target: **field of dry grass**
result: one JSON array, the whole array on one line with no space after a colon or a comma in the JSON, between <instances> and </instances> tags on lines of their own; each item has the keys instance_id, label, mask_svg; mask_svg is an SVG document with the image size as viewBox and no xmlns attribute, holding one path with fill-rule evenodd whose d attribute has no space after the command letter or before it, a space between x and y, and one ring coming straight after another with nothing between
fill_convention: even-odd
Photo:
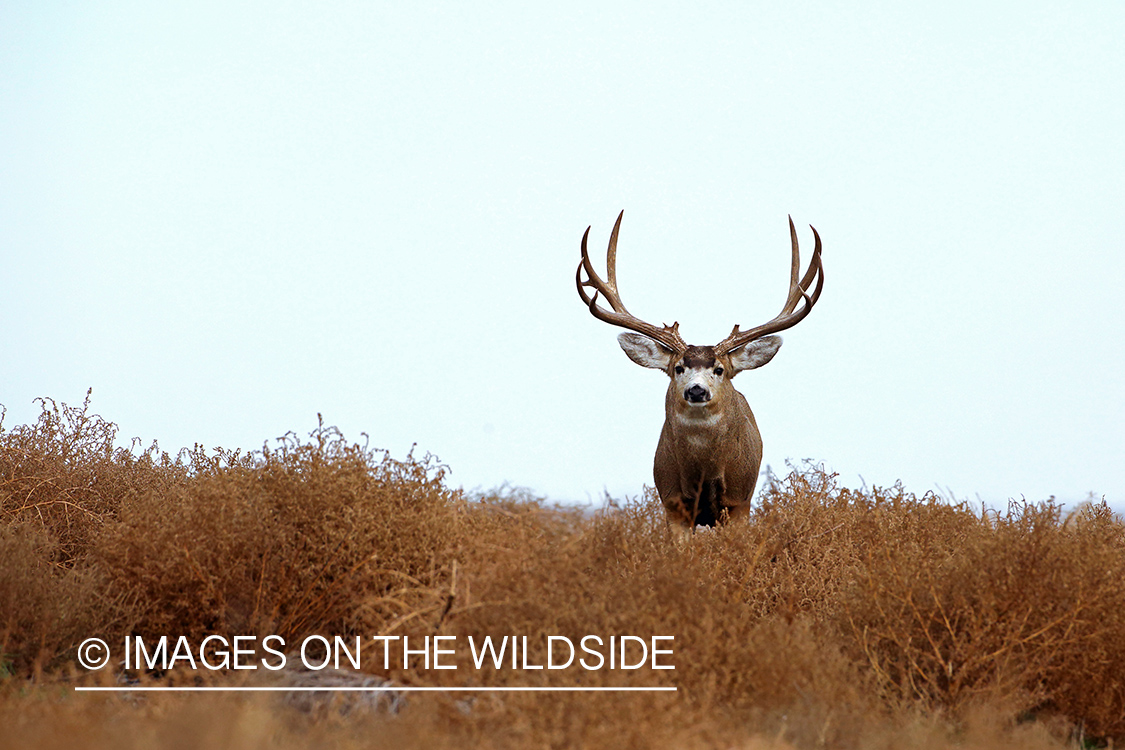
<instances>
[{"instance_id":1,"label":"field of dry grass","mask_svg":"<svg viewBox=\"0 0 1125 750\"><path fill-rule=\"evenodd\" d=\"M1104 504L1087 505L1066 517L1052 504L1016 504L993 512L891 489L852 490L814 466L767 484L750 522L694 535L687 544L675 544L653 496L621 500L594 514L562 509L512 490L472 498L446 487L443 467L429 456L396 460L321 426L307 439L291 435L251 454L197 448L171 457L157 447L114 448L116 427L90 411L46 401L36 424L0 428L0 720L8 747L482 747L1043 748L1108 745L1125 736L1125 527ZM677 692L401 693L366 702L346 693L322 700L275 693L76 693L75 685L251 685L266 679L262 671L122 670L117 663L93 674L77 666L76 651L81 640L187 636L195 642L210 635L279 636L291 645L309 634L469 638L527 636L530 664L544 664L547 636L674 635L673 670L475 668L467 648L448 655L449 671L372 658L365 642L362 679L399 686L593 686L676 687Z\"/></svg>"}]
</instances>

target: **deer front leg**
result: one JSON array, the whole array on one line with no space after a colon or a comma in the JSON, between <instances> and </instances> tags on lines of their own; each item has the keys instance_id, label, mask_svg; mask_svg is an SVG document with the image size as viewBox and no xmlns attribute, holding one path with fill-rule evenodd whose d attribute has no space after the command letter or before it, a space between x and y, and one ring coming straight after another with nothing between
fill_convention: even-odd
<instances>
[{"instance_id":1,"label":"deer front leg","mask_svg":"<svg viewBox=\"0 0 1125 750\"><path fill-rule=\"evenodd\" d=\"M666 513L666 521L672 535L673 542L679 547L690 541L695 526L691 523L690 509L682 494L677 492L662 497Z\"/></svg>"}]
</instances>

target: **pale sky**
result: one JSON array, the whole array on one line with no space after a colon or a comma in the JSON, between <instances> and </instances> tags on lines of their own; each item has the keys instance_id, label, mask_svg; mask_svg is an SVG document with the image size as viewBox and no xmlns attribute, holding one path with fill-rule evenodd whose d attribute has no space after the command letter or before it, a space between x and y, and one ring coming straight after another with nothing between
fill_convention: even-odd
<instances>
[{"instance_id":1,"label":"pale sky","mask_svg":"<svg viewBox=\"0 0 1125 750\"><path fill-rule=\"evenodd\" d=\"M544 4L11 2L0 5L0 392L6 429L35 419L38 395L78 404L92 386L94 410L147 443L253 448L290 430L307 435L321 413L347 435L403 456L414 442L450 466L452 484L485 489L507 482L562 502L637 495L650 476L668 378L630 363L615 341L618 330L590 317L573 287L581 235L588 225L599 269L614 217L624 208L618 263L622 297L632 312L655 323L678 321L689 344L714 344L732 328L762 323L781 309L788 280L788 213L811 250L813 224L824 239L825 291L770 364L734 380L757 414L768 464L783 474L786 460L821 460L849 486L903 484L1002 507L1009 498L1082 500L1089 492L1125 508L1125 182L1125 5L1118 3L902 3Z\"/></svg>"}]
</instances>

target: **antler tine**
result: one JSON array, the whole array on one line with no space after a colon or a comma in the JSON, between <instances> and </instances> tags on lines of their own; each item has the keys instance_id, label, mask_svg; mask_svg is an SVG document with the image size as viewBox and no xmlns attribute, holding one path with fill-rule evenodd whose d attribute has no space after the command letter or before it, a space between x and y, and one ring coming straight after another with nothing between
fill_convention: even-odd
<instances>
[{"instance_id":1,"label":"antler tine","mask_svg":"<svg viewBox=\"0 0 1125 750\"><path fill-rule=\"evenodd\" d=\"M610 236L607 252L607 265L608 283L615 293L617 293L616 275L616 265L617 243L620 226L623 216L623 209L616 220ZM616 301L620 304L620 298Z\"/></svg>"},{"instance_id":2,"label":"antler tine","mask_svg":"<svg viewBox=\"0 0 1125 750\"><path fill-rule=\"evenodd\" d=\"M801 298L800 291L804 285L798 285L798 276L800 269L799 246L798 239L793 221L790 214L788 218L792 245L790 291L786 303L781 314L792 312Z\"/></svg>"},{"instance_id":3,"label":"antler tine","mask_svg":"<svg viewBox=\"0 0 1125 750\"><path fill-rule=\"evenodd\" d=\"M609 302L614 311L625 314L630 315L620 299L616 284L616 244L623 213L621 210L612 231L607 254L607 268L608 282L600 277L594 269L588 255L587 243L590 226L584 233L581 246L581 261L577 276L578 290L584 302L588 305L593 305L599 292ZM584 286L594 287L595 291L592 299L585 293ZM587 280L582 282L581 275L583 269L587 275ZM591 307L591 312L601 319L606 320L594 312L595 307Z\"/></svg>"},{"instance_id":4,"label":"antler tine","mask_svg":"<svg viewBox=\"0 0 1125 750\"><path fill-rule=\"evenodd\" d=\"M818 232L810 224L815 240L814 250L807 270L798 283L800 266L798 240L793 220L789 217L792 247L790 290L781 312L774 318L766 323L743 332L738 325L734 326L730 335L716 346L716 350L723 353L729 352L754 340L779 331L785 330L799 323L811 310L819 298L823 287L824 279L821 255L822 245ZM809 290L815 277L817 284L810 295ZM804 304L798 310L798 306L803 300Z\"/></svg>"},{"instance_id":5,"label":"antler tine","mask_svg":"<svg viewBox=\"0 0 1125 750\"><path fill-rule=\"evenodd\" d=\"M641 333L678 352L686 350L687 346L678 333L678 323L660 328L639 319L629 313L621 301L616 282L616 249L619 229L624 214L620 211L611 234L607 251L607 271L608 281L601 278L594 269L588 255L588 238L590 227L584 233L581 245L581 259L576 272L576 284L580 297L595 317L605 322ZM597 304L599 293L609 303L612 311ZM595 292L590 296L583 287L591 287ZM586 280L582 279L583 270L586 274Z\"/></svg>"}]
</instances>

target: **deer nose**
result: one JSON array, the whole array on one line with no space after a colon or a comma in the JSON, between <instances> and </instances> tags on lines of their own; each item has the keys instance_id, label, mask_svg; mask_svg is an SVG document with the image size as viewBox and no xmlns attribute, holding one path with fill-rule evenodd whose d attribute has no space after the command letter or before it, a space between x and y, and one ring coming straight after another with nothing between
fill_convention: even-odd
<instances>
[{"instance_id":1,"label":"deer nose","mask_svg":"<svg viewBox=\"0 0 1125 750\"><path fill-rule=\"evenodd\" d=\"M694 384L684 392L684 399L690 402L697 403L705 402L710 400L710 394L705 388L698 384Z\"/></svg>"}]
</instances>

